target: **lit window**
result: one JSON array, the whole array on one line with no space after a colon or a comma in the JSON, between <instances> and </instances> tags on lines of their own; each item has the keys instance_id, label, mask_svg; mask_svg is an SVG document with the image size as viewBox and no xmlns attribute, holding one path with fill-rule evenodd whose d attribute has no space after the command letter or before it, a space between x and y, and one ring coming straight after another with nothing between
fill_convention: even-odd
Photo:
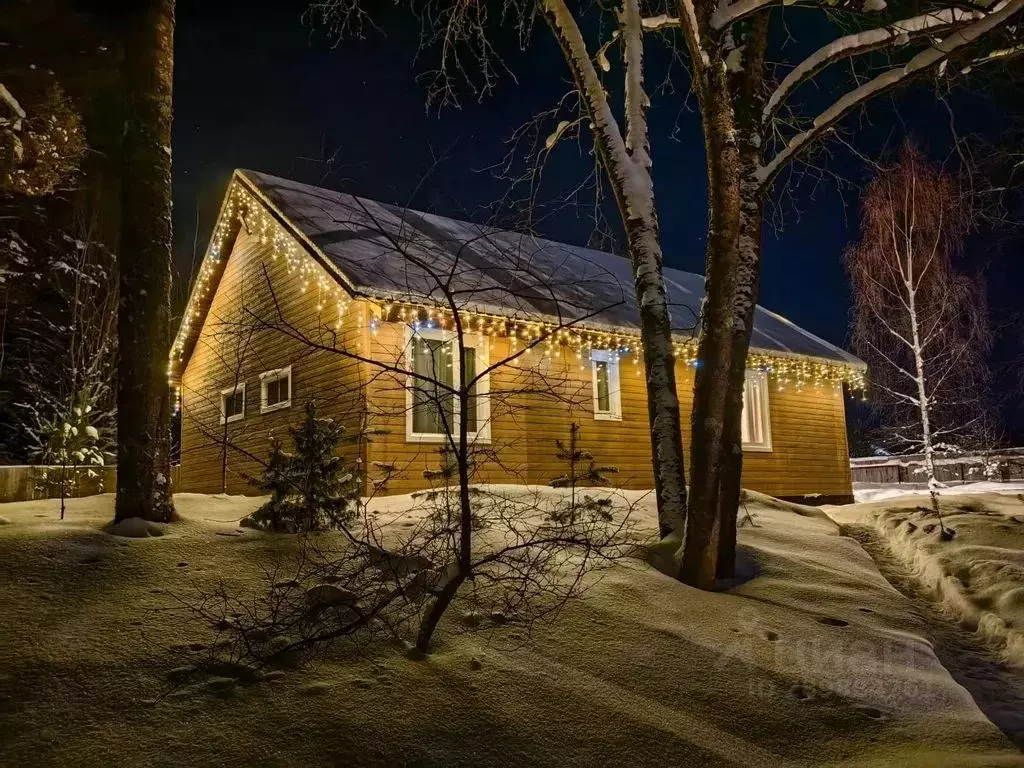
<instances>
[{"instance_id":1,"label":"lit window","mask_svg":"<svg viewBox=\"0 0 1024 768\"><path fill-rule=\"evenodd\" d=\"M260 375L261 387L261 413L291 407L291 365L284 368L265 372Z\"/></svg>"},{"instance_id":2,"label":"lit window","mask_svg":"<svg viewBox=\"0 0 1024 768\"><path fill-rule=\"evenodd\" d=\"M762 371L746 370L743 396L742 441L744 450L771 451L771 437L767 374Z\"/></svg>"},{"instance_id":3,"label":"lit window","mask_svg":"<svg viewBox=\"0 0 1024 768\"><path fill-rule=\"evenodd\" d=\"M425 329L409 334L407 347L412 375L408 377L408 400L407 436L410 440L435 441L445 440L448 434L454 437L458 436L460 415L458 397L448 389L457 389L460 381L458 345L455 333L434 329ZM489 376L485 375L470 386L466 422L469 435L477 441L489 440ZM487 347L484 338L468 334L465 339L465 381L472 381L487 364Z\"/></svg>"},{"instance_id":4,"label":"lit window","mask_svg":"<svg viewBox=\"0 0 1024 768\"><path fill-rule=\"evenodd\" d=\"M616 420L621 419L621 409L619 363L618 355L615 351L605 350L593 350L591 354L593 389L593 398L594 418L600 420Z\"/></svg>"},{"instance_id":5,"label":"lit window","mask_svg":"<svg viewBox=\"0 0 1024 768\"><path fill-rule=\"evenodd\" d=\"M244 417L245 405L245 384L242 383L237 386L221 390L221 424L228 423L240 420Z\"/></svg>"}]
</instances>

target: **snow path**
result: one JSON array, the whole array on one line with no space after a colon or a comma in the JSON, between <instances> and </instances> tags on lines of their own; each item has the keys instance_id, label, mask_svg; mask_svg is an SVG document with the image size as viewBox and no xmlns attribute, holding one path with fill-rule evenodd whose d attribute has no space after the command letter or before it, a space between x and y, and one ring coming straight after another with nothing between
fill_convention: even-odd
<instances>
[{"instance_id":1,"label":"snow path","mask_svg":"<svg viewBox=\"0 0 1024 768\"><path fill-rule=\"evenodd\" d=\"M966 629L936 608L934 602L923 590L908 568L896 557L874 529L866 525L843 525L843 533L858 541L875 562L879 570L890 584L913 602L917 614L926 625L936 655L953 678L971 694L979 708L1019 748L1024 752L1024 670L1016 670L1003 664L976 634Z\"/></svg>"}]
</instances>

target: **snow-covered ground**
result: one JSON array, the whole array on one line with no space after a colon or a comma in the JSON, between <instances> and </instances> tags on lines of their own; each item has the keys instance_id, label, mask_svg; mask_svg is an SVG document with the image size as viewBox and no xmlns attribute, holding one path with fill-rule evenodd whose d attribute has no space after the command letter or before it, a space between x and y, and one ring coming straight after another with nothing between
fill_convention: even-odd
<instances>
[{"instance_id":1,"label":"snow-covered ground","mask_svg":"<svg viewBox=\"0 0 1024 768\"><path fill-rule=\"evenodd\" d=\"M59 522L56 502L0 504L0 617L0 765L142 766L146 765L687 766L1024 766L1022 757L938 662L910 603L887 583L865 552L819 511L752 495L747 505L754 522L740 528L741 549L753 577L724 593L692 590L635 559L617 565L580 601L528 638L499 625L477 634L456 633L453 619L442 623L429 659L415 662L390 645L355 657L336 647L317 663L274 680L215 692L183 690L159 700L173 656L211 643L212 631L173 611L192 584L247 589L276 563L295 556L296 538L237 528L236 521L259 505L259 499L178 495L179 523L158 527L161 537L122 538L101 530L112 514L112 496L70 500L68 518ZM617 515L630 503L642 527L653 532L656 522L651 495L617 493ZM415 503L406 496L382 500L380 514L399 517Z\"/></svg>"},{"instance_id":2,"label":"snow-covered ground","mask_svg":"<svg viewBox=\"0 0 1024 768\"><path fill-rule=\"evenodd\" d=\"M854 482L853 487L854 498L858 502L878 501L908 496L928 495L929 491L926 483L914 483L892 484ZM1002 483L983 481L947 487L940 491L940 495L957 495L986 493L1007 494L1014 495L1024 493L1024 482L1018 481Z\"/></svg>"},{"instance_id":3,"label":"snow-covered ground","mask_svg":"<svg viewBox=\"0 0 1024 768\"><path fill-rule=\"evenodd\" d=\"M1007 663L1024 669L1024 494L985 493L973 488L968 495L942 495L940 505L945 525L956 533L950 541L941 539L937 520L926 499L909 496L829 509L829 514L839 523L870 525L881 536L893 554L912 570L918 580L949 614L993 643Z\"/></svg>"}]
</instances>

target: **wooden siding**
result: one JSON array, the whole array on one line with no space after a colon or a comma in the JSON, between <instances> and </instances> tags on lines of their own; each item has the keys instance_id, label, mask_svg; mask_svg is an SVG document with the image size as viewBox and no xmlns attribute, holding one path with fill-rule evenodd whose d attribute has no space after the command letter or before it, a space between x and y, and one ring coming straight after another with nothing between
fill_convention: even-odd
<instances>
[{"instance_id":1,"label":"wooden siding","mask_svg":"<svg viewBox=\"0 0 1024 768\"><path fill-rule=\"evenodd\" d=\"M597 463L617 466L616 485L637 490L654 486L642 360L626 357L620 363L622 420L594 420L590 363L567 350L557 350L551 357L536 351L494 372L491 379L491 442L484 447L494 451L498 460L480 455L477 482L526 482L544 485L567 471L567 465L557 457L556 440L568 441L571 422L580 424L579 445L593 454ZM744 487L785 497L844 497L852 494L842 391L835 387L781 387L771 380L768 393L772 451L745 451ZM437 444L407 441L405 377L388 374L377 377L368 393L373 425L384 432L370 443L367 456L372 467L375 462L396 466L400 472L388 484L388 493L402 493L430 486L422 471L438 468ZM373 356L393 364L399 359L406 340L402 325L385 323L370 346ZM693 368L680 363L676 378L683 416L684 445L688 449L692 403ZM492 365L510 354L508 339L491 338L489 356Z\"/></svg>"},{"instance_id":2,"label":"wooden siding","mask_svg":"<svg viewBox=\"0 0 1024 768\"><path fill-rule=\"evenodd\" d=\"M343 421L351 435L369 434L346 449L348 459L361 461L371 481L382 477L384 464L397 468L387 487L387 493L403 493L430 486L422 472L439 467L438 442L412 442L406 437L407 398L403 359L407 342L405 325L385 322L374 334L368 328L371 306L365 299L353 300L342 315L335 340L324 328L334 329L337 319L316 309L323 302L329 315L334 307L296 273L289 273L283 260L272 260L269 250L242 232L237 239L182 379L182 491L256 493L246 477L258 475L259 465L251 456L266 458L271 432L286 437L286 428L301 421L307 400L316 399L320 413ZM618 466L615 484L632 489L652 488L653 476L642 361L627 356L620 361L622 420L594 420L590 363L563 347L549 355L537 350L497 368L490 376L490 440L478 452L476 482L548 483L569 468L556 456L558 438L567 441L571 422L580 424L579 445L593 454L597 463ZM849 496L851 487L842 392L835 387L781 388L773 381L768 385L772 451L745 453L743 486L778 496ZM259 373L292 365L292 407L261 415ZM236 379L246 382L245 419L224 426L220 424L220 390L232 386ZM360 362L333 351L316 350L265 323L274 323L278 306L290 325L316 340L364 355L369 362ZM694 369L681 363L677 375L684 427L684 445L688 444ZM490 365L509 358L514 348L508 338L488 338ZM221 478L226 456L226 485Z\"/></svg>"},{"instance_id":3,"label":"wooden siding","mask_svg":"<svg viewBox=\"0 0 1024 768\"><path fill-rule=\"evenodd\" d=\"M327 299L317 283L324 271L308 259L310 274L290 271L284 258L272 259L270 249L243 232L238 235L181 381L182 425L181 491L211 493L258 493L248 480L260 474L259 460L267 457L271 434L279 436L291 447L287 428L302 421L307 402L315 399L319 415L339 419L353 436L359 435L363 417L363 365L354 359L330 350L317 350L280 329L280 319L311 340L345 350L359 350L365 335L365 305L358 301L350 303L338 324L337 301ZM291 365L291 407L260 414L260 373ZM220 424L220 391L242 381L246 387L244 419L224 425ZM351 460L362 460L366 450L360 441L345 445L344 454Z\"/></svg>"}]
</instances>

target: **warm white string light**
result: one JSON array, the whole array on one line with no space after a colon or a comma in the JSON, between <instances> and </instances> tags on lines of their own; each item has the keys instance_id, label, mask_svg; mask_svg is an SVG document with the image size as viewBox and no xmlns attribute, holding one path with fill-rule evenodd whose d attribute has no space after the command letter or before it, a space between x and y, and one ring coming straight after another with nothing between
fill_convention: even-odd
<instances>
[{"instance_id":1,"label":"warm white string light","mask_svg":"<svg viewBox=\"0 0 1024 768\"><path fill-rule=\"evenodd\" d=\"M306 250L241 183L233 181L215 228L207 254L201 266L172 349L169 371L172 381L184 357L186 346L204 315L227 254L224 250L233 231L240 226L267 248L273 261L283 260L288 273L297 277L303 294L315 298L317 311L322 321L326 308L333 307L337 313L335 328L340 330L343 316L353 298L318 262L308 256ZM619 358L631 356L640 376L640 334L581 327L574 327L460 309L459 316L465 329L483 336L508 338L513 353L523 345L551 358L556 347L567 347L575 352L581 366L591 350L615 350ZM750 351L746 367L766 372L779 388L817 386L847 387L862 394L865 388L865 370L848 364L820 359L780 355L762 351ZM450 309L387 297L368 297L378 306L366 325L375 336L384 322L397 322L416 327L454 328L454 316ZM674 348L676 358L685 364L697 366L697 345L695 339L675 341Z\"/></svg>"}]
</instances>

